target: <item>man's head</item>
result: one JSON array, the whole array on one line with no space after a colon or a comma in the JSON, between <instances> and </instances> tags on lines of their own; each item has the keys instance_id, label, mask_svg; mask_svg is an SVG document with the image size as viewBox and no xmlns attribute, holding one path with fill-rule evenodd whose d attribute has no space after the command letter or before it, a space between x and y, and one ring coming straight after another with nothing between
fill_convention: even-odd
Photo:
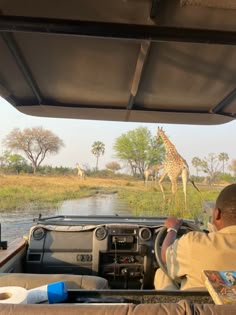
<instances>
[{"instance_id":1,"label":"man's head","mask_svg":"<svg viewBox=\"0 0 236 315\"><path fill-rule=\"evenodd\" d=\"M220 193L216 201L215 209L213 211L213 222L217 229L219 230L227 226L234 225L236 225L236 184L232 184L224 188Z\"/></svg>"}]
</instances>

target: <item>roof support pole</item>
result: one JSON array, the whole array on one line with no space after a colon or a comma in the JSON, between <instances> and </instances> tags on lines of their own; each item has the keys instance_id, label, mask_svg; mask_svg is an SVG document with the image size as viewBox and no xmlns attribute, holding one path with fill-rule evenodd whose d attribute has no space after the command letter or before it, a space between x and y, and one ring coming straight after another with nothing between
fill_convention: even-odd
<instances>
[{"instance_id":1,"label":"roof support pole","mask_svg":"<svg viewBox=\"0 0 236 315\"><path fill-rule=\"evenodd\" d=\"M131 110L133 107L138 90L142 77L145 67L145 65L148 55L150 49L151 43L150 41L143 41L141 43L139 55L137 61L135 70L132 84L131 88L129 101L127 107L128 113L127 111L126 120L127 120L130 113L129 110Z\"/></svg>"},{"instance_id":2,"label":"roof support pole","mask_svg":"<svg viewBox=\"0 0 236 315\"><path fill-rule=\"evenodd\" d=\"M223 99L210 111L211 113L220 114L222 115L221 111L222 112L223 111L227 112L226 107L236 99L236 88L235 88ZM232 113L232 117L236 117L235 116L236 113Z\"/></svg>"},{"instance_id":3,"label":"roof support pole","mask_svg":"<svg viewBox=\"0 0 236 315\"><path fill-rule=\"evenodd\" d=\"M39 104L42 104L43 102L41 95L41 93L25 60L24 59L22 54L14 38L13 34L9 33L2 33L1 35L11 53L15 60L19 68L25 79L32 91L35 96L36 97Z\"/></svg>"},{"instance_id":4,"label":"roof support pole","mask_svg":"<svg viewBox=\"0 0 236 315\"><path fill-rule=\"evenodd\" d=\"M116 38L134 40L142 40L176 42L184 42L210 44L236 45L236 32L224 30L195 29L175 27L171 27L151 25L113 23L103 22L85 21L71 20L57 19L9 16L0 16L0 32L24 32L37 33L58 34L63 35L96 37L109 38Z\"/></svg>"}]
</instances>

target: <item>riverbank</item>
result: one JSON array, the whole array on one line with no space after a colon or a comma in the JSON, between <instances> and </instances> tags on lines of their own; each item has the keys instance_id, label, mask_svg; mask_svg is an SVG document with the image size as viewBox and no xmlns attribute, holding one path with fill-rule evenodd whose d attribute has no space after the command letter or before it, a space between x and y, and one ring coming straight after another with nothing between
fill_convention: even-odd
<instances>
[{"instance_id":1,"label":"riverbank","mask_svg":"<svg viewBox=\"0 0 236 315\"><path fill-rule=\"evenodd\" d=\"M57 208L45 208L39 209L32 207L25 207L24 210L13 210L0 213L1 219L2 240L11 241L18 237L25 235L27 236L31 227L36 223L33 221L39 217L62 216L94 216L98 215L121 216L132 215L132 211L124 200L118 199L118 195L115 193L99 193L90 197L68 200L63 201Z\"/></svg>"},{"instance_id":2,"label":"riverbank","mask_svg":"<svg viewBox=\"0 0 236 315\"><path fill-rule=\"evenodd\" d=\"M95 179L97 178L81 180L76 176L29 176L21 175L17 176L5 175L1 175L0 180L0 211L16 209L22 209L30 203L36 204L37 208L45 208L45 205L52 207L57 207L57 204L65 200L77 199L91 196L100 192L113 193L116 186L117 187L125 185L125 182L119 181Z\"/></svg>"},{"instance_id":3,"label":"riverbank","mask_svg":"<svg viewBox=\"0 0 236 315\"><path fill-rule=\"evenodd\" d=\"M112 193L117 192L119 198L127 201L132 209L135 215L147 215L151 216L166 215L175 215L183 217L192 218L199 217L199 213L202 213L203 202L209 200L215 200L219 192L219 188L212 188L201 186L201 193L197 192L189 183L187 192L188 204L187 210L185 209L182 188L180 184L175 199L171 204L164 202L159 187L150 183L147 188L142 181L119 179L88 178L84 181L75 176L33 176L19 175L20 176L0 175L0 211L23 210L30 205L34 208L55 208L62 202L66 200L77 199L94 195L100 192L105 193ZM167 198L170 196L170 185L166 182L165 187Z\"/></svg>"}]
</instances>

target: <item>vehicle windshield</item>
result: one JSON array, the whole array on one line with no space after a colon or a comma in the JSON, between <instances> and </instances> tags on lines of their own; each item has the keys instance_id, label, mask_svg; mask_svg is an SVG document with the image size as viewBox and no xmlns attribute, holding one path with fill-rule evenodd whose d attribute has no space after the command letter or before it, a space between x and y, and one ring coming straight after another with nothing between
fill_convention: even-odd
<instances>
[{"instance_id":1,"label":"vehicle windshield","mask_svg":"<svg viewBox=\"0 0 236 315\"><path fill-rule=\"evenodd\" d=\"M139 216L155 217L172 215L198 221L205 227L218 193L226 185L236 181L236 157L232 137L236 131L235 122L213 126L182 125L174 124L142 123L113 122L89 120L33 117L21 113L3 99L0 99L1 134L0 179L0 205L2 228L2 238L11 240L20 234L24 235L32 223L32 219L39 216L68 215L86 215ZM186 202L181 177L182 171L178 171L176 176L177 192L172 196L172 184L168 173L164 176L164 164L169 163L169 172L175 172L183 161L188 169L186 189ZM158 130L164 133L165 139L158 134Z\"/></svg>"},{"instance_id":2,"label":"vehicle windshield","mask_svg":"<svg viewBox=\"0 0 236 315\"><path fill-rule=\"evenodd\" d=\"M9 239L19 235L24 235L31 225L33 218L57 215L159 217L173 215L198 222L202 228L206 228L217 195L224 186L235 181L236 171L236 159L233 138L235 132L236 104L235 99L236 53L235 2L205 1L152 1L148 0L132 1L112 1L102 0L96 3L92 0L72 1L69 6L66 0L60 0L55 8L55 1L43 0L32 5L29 0L22 6L15 0L8 2L0 0L0 96L0 150L0 207L3 237Z\"/></svg>"}]
</instances>

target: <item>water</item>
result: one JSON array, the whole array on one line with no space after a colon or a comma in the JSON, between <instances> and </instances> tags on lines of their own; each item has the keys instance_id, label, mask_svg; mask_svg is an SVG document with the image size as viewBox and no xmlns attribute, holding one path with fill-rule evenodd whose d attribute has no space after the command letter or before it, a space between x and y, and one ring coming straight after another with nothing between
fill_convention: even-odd
<instances>
[{"instance_id":1,"label":"water","mask_svg":"<svg viewBox=\"0 0 236 315\"><path fill-rule=\"evenodd\" d=\"M14 211L6 212L1 212L1 220L2 240L9 242L20 236L27 235L30 228L33 224L33 218L37 218L40 212L42 216L65 215L132 215L132 212L126 202L117 198L117 194L98 194L88 198L84 198L76 200L69 200L65 201L56 209L42 209L38 210L37 208L27 207L23 210Z\"/></svg>"}]
</instances>

